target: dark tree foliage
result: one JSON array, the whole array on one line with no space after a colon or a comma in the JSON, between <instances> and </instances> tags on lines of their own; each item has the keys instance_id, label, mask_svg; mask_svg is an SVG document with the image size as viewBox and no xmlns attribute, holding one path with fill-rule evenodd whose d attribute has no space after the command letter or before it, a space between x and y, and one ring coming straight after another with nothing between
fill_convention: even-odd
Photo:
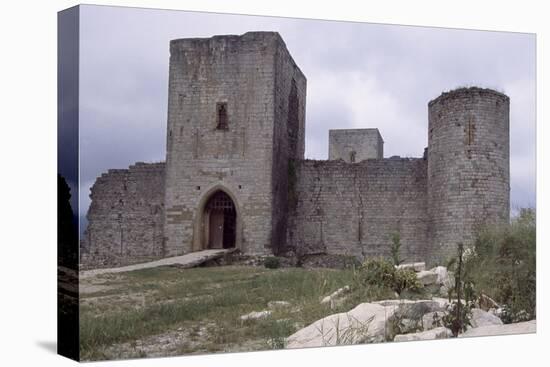
<instances>
[{"instance_id":1,"label":"dark tree foliage","mask_svg":"<svg viewBox=\"0 0 550 367\"><path fill-rule=\"evenodd\" d=\"M58 208L57 212L58 220L58 261L60 265L73 269L76 269L78 265L78 230L77 226L70 203L71 195L70 189L64 178L58 174L58 198L57 202Z\"/></svg>"},{"instance_id":2,"label":"dark tree foliage","mask_svg":"<svg viewBox=\"0 0 550 367\"><path fill-rule=\"evenodd\" d=\"M79 335L78 288L78 230L77 226L70 203L71 194L70 189L65 180L62 176L58 174L58 191L57 210L58 222L57 226L58 240L58 290L57 295L58 303L57 307L58 335L57 347L58 353L72 359L79 360Z\"/></svg>"}]
</instances>

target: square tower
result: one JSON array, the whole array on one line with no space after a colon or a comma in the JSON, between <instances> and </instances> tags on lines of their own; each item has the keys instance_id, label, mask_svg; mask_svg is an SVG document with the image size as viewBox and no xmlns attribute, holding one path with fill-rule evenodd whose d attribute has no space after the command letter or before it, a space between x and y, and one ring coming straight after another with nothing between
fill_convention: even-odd
<instances>
[{"instance_id":1,"label":"square tower","mask_svg":"<svg viewBox=\"0 0 550 367\"><path fill-rule=\"evenodd\" d=\"M173 256L208 248L235 247L245 253L258 255L274 253L285 246L286 222L288 203L289 166L297 159L303 159L305 144L305 107L306 79L292 58L279 34L275 32L249 32L239 36L215 36L211 38L178 39L170 42L169 94L167 135L164 243L165 256Z\"/></svg>"},{"instance_id":2,"label":"square tower","mask_svg":"<svg viewBox=\"0 0 550 367\"><path fill-rule=\"evenodd\" d=\"M329 130L329 160L334 160L341 159L348 163L356 163L366 159L383 159L383 140L377 128L368 128L366 129L341 129Z\"/></svg>"}]
</instances>

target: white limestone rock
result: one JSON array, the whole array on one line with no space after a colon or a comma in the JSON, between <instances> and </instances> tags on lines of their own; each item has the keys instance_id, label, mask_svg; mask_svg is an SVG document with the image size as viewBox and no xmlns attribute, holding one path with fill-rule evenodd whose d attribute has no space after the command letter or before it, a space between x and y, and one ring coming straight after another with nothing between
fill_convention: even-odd
<instances>
[{"instance_id":1,"label":"white limestone rock","mask_svg":"<svg viewBox=\"0 0 550 367\"><path fill-rule=\"evenodd\" d=\"M323 298L320 303L323 304L329 304L331 309L333 309L341 305L345 300L344 294L349 293L350 289L351 290L350 286L347 286L340 288L331 294Z\"/></svg>"},{"instance_id":2,"label":"white limestone rock","mask_svg":"<svg viewBox=\"0 0 550 367\"><path fill-rule=\"evenodd\" d=\"M445 299L439 298L435 298L431 300L409 300L405 299L397 300L386 300L374 302L376 304L380 304L392 309L395 313L397 317L420 320L424 314L436 311L445 311L448 303Z\"/></svg>"},{"instance_id":3,"label":"white limestone rock","mask_svg":"<svg viewBox=\"0 0 550 367\"><path fill-rule=\"evenodd\" d=\"M452 331L444 327L439 327L426 331L416 333L406 334L395 335L394 342L412 341L425 340L444 339L448 338L452 336Z\"/></svg>"},{"instance_id":4,"label":"white limestone rock","mask_svg":"<svg viewBox=\"0 0 550 367\"><path fill-rule=\"evenodd\" d=\"M429 270L429 271L437 274L437 278L435 282L432 286L436 288L434 291L439 292L441 296L448 297L448 292L454 285L455 280L452 272L448 271L446 267L442 266L438 266Z\"/></svg>"},{"instance_id":5,"label":"white limestone rock","mask_svg":"<svg viewBox=\"0 0 550 367\"><path fill-rule=\"evenodd\" d=\"M490 311L488 310L494 309L496 310L501 308L499 304L490 297L483 293L481 293L479 297L478 304L479 302L479 308L485 311Z\"/></svg>"},{"instance_id":6,"label":"white limestone rock","mask_svg":"<svg viewBox=\"0 0 550 367\"><path fill-rule=\"evenodd\" d=\"M435 312L430 312L423 315L422 318L422 327L424 331L430 330L434 328L443 326L443 320L442 322L443 317L447 315L447 312L443 311L433 311Z\"/></svg>"},{"instance_id":7,"label":"white limestone rock","mask_svg":"<svg viewBox=\"0 0 550 367\"><path fill-rule=\"evenodd\" d=\"M437 267L430 269L430 271L437 274L436 284L443 286L451 287L454 286L454 277L453 273L448 271L446 267L442 266L437 266Z\"/></svg>"},{"instance_id":8,"label":"white limestone rock","mask_svg":"<svg viewBox=\"0 0 550 367\"><path fill-rule=\"evenodd\" d=\"M438 305L444 309L446 309L448 308L450 304L448 298L438 297L433 297L431 300L438 303Z\"/></svg>"},{"instance_id":9,"label":"white limestone rock","mask_svg":"<svg viewBox=\"0 0 550 367\"><path fill-rule=\"evenodd\" d=\"M429 271L421 271L416 274L419 281L425 286L434 285L432 284L437 284L438 274L435 272L431 271L427 270Z\"/></svg>"},{"instance_id":10,"label":"white limestone rock","mask_svg":"<svg viewBox=\"0 0 550 367\"><path fill-rule=\"evenodd\" d=\"M524 334L527 333L536 333L536 320L529 321L509 324L497 325L490 325L482 326L474 328L470 328L463 333L458 336L459 337L493 336L502 335Z\"/></svg>"},{"instance_id":11,"label":"white limestone rock","mask_svg":"<svg viewBox=\"0 0 550 367\"><path fill-rule=\"evenodd\" d=\"M477 308L474 308L471 310L472 314L470 321L470 323L473 328L491 325L502 325L503 323L501 319L495 315Z\"/></svg>"},{"instance_id":12,"label":"white limestone rock","mask_svg":"<svg viewBox=\"0 0 550 367\"><path fill-rule=\"evenodd\" d=\"M393 308L384 306L380 304L367 303L363 303L348 312L330 315L311 324L295 333L287 338L287 348L296 348L315 347L339 345L375 342L380 342L388 340L390 332L390 325L394 315Z\"/></svg>"},{"instance_id":13,"label":"white limestone rock","mask_svg":"<svg viewBox=\"0 0 550 367\"><path fill-rule=\"evenodd\" d=\"M262 311L255 311L251 312L248 314L240 316L240 320L243 321L255 320L264 319L270 316L271 316L272 312L271 310L264 310Z\"/></svg>"},{"instance_id":14,"label":"white limestone rock","mask_svg":"<svg viewBox=\"0 0 550 367\"><path fill-rule=\"evenodd\" d=\"M417 332L421 326L420 320L416 319L415 319L404 318L400 320L398 327L399 327L399 332L397 333L401 334Z\"/></svg>"},{"instance_id":15,"label":"white limestone rock","mask_svg":"<svg viewBox=\"0 0 550 367\"><path fill-rule=\"evenodd\" d=\"M412 270L416 272L425 271L426 269L426 267L425 262L417 262L415 263L410 263L402 264L395 266L397 270L398 269L408 269Z\"/></svg>"}]
</instances>

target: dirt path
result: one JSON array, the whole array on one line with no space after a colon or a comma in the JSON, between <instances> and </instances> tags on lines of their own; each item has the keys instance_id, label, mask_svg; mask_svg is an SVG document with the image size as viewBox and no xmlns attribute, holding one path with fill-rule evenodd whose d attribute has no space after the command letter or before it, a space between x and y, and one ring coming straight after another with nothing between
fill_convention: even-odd
<instances>
[{"instance_id":1,"label":"dirt path","mask_svg":"<svg viewBox=\"0 0 550 367\"><path fill-rule=\"evenodd\" d=\"M201 264L201 263L221 257L235 250L233 249L213 249L209 250L206 250L195 252L180 256L165 258L151 262L136 264L113 268L95 269L93 270L81 271L79 275L81 279L93 277L100 274L125 272L163 266L177 265L178 267L189 268L194 267Z\"/></svg>"}]
</instances>

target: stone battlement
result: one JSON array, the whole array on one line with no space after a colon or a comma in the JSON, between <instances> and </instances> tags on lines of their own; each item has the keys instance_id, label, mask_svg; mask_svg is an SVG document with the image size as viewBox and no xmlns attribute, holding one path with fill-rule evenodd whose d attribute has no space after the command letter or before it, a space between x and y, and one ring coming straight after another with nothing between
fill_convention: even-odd
<instances>
[{"instance_id":1,"label":"stone battlement","mask_svg":"<svg viewBox=\"0 0 550 367\"><path fill-rule=\"evenodd\" d=\"M492 89L476 87L465 87L452 90L448 92L444 92L439 96L428 103L429 108L436 103L442 103L449 99L456 98L470 98L474 96L478 96L482 97L489 96L493 96L501 99L505 101L509 101L509 97L501 92L496 91Z\"/></svg>"}]
</instances>

